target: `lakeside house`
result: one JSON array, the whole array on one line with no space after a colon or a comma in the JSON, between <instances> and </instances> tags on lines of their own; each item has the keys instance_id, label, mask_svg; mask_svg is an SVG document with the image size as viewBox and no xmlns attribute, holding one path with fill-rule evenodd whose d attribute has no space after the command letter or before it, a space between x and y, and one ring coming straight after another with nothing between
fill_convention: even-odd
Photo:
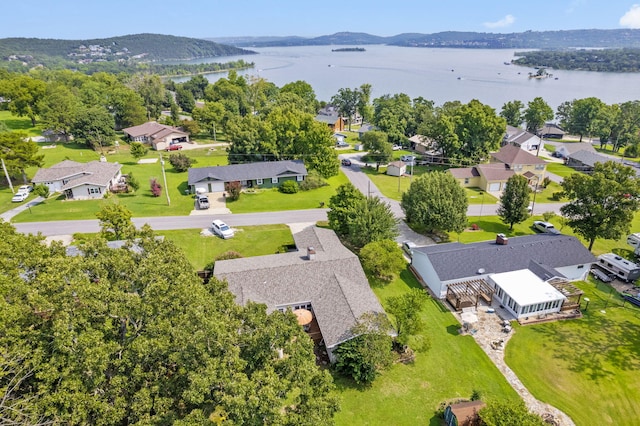
<instances>
[{"instance_id":1,"label":"lakeside house","mask_svg":"<svg viewBox=\"0 0 640 426\"><path fill-rule=\"evenodd\" d=\"M139 142L150 145L156 150L166 150L172 145L189 142L189 134L175 127L165 125L152 121L140 125L122 129L129 140Z\"/></svg>"}]
</instances>

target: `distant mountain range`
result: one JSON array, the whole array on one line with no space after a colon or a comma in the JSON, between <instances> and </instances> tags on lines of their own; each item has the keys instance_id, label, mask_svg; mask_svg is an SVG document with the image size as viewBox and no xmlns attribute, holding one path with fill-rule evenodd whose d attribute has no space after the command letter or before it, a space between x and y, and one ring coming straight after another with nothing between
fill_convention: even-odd
<instances>
[{"instance_id":1,"label":"distant mountain range","mask_svg":"<svg viewBox=\"0 0 640 426\"><path fill-rule=\"evenodd\" d=\"M8 38L0 39L0 58L7 60L12 57L22 61L27 57L57 57L81 63L88 61L120 61L124 60L153 61L185 60L223 56L251 54L254 52L237 47L218 43L208 40L157 34L137 34L102 39L80 40L39 39L35 38Z\"/></svg>"},{"instance_id":2,"label":"distant mountain range","mask_svg":"<svg viewBox=\"0 0 640 426\"><path fill-rule=\"evenodd\" d=\"M384 37L363 33L343 32L312 38L307 38L295 36L285 37L235 37L213 38L208 39L218 42L239 47L303 46L330 45L358 45L381 44L410 47L477 48L554 49L585 48L611 48L640 47L640 29L615 29L609 30L587 29L581 30L547 31L528 31L520 33L495 33L461 32L450 31L430 34L406 33L388 37Z\"/></svg>"}]
</instances>

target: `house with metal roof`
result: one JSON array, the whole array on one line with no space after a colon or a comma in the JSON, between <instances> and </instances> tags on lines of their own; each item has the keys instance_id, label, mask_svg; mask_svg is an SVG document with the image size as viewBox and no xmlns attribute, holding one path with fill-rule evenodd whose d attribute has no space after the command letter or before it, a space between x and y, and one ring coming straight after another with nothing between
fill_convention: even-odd
<instances>
[{"instance_id":1,"label":"house with metal roof","mask_svg":"<svg viewBox=\"0 0 640 426\"><path fill-rule=\"evenodd\" d=\"M165 125L152 121L139 125L123 129L123 131L130 140L152 145L155 150L163 150L167 149L172 145L189 142L189 134L175 127Z\"/></svg>"},{"instance_id":2,"label":"house with metal roof","mask_svg":"<svg viewBox=\"0 0 640 426\"><path fill-rule=\"evenodd\" d=\"M238 304L245 306L249 301L266 304L268 312L302 309L310 310L313 316L313 325L317 325L320 335L317 340L323 340L331 361L335 360L333 352L338 345L354 337L352 330L362 316L368 313L385 315L385 312L371 288L357 256L341 244L340 240L332 230L311 226L293 234L298 251L247 258L216 261L213 273L216 278L226 281Z\"/></svg>"},{"instance_id":3,"label":"house with metal roof","mask_svg":"<svg viewBox=\"0 0 640 426\"><path fill-rule=\"evenodd\" d=\"M475 166L464 168L452 168L447 170L464 187L476 187L488 192L492 192L497 193L505 189L507 180L515 174L524 175L529 181L531 185L537 182L542 182L546 168L546 162L538 157L527 152L514 145L504 145L499 151L491 154L491 161L487 164L480 164Z\"/></svg>"},{"instance_id":4,"label":"house with metal roof","mask_svg":"<svg viewBox=\"0 0 640 426\"><path fill-rule=\"evenodd\" d=\"M188 173L188 184L192 193L205 192L225 192L225 182L240 182L242 187L261 188L267 188L276 187L288 180L293 180L299 183L303 181L308 173L302 160L285 160L281 161L261 162L197 168L189 168Z\"/></svg>"},{"instance_id":5,"label":"house with metal roof","mask_svg":"<svg viewBox=\"0 0 640 426\"><path fill-rule=\"evenodd\" d=\"M415 274L437 298L446 298L448 287L458 284L479 280L491 284L488 280L492 275L528 269L545 282L556 277L572 281L585 279L595 258L578 239L572 236L548 234L537 234L507 238L499 235L495 241L487 241L468 244L456 243L442 244L413 248L411 267Z\"/></svg>"},{"instance_id":6,"label":"house with metal roof","mask_svg":"<svg viewBox=\"0 0 640 426\"><path fill-rule=\"evenodd\" d=\"M115 185L121 182L121 165L117 163L109 163L105 161L93 161L86 163L81 163L69 160L65 160L56 164L49 168L42 168L38 170L32 180L33 184L43 184L48 186L51 193L57 192L64 193L67 199L90 199L101 198Z\"/></svg>"}]
</instances>

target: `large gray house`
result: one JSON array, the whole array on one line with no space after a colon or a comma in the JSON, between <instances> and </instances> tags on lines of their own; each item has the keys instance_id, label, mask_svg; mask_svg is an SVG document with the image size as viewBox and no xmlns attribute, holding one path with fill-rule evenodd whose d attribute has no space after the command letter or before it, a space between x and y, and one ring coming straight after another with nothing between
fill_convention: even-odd
<instances>
[{"instance_id":1,"label":"large gray house","mask_svg":"<svg viewBox=\"0 0 640 426\"><path fill-rule=\"evenodd\" d=\"M334 361L333 350L340 344L354 337L351 330L364 313L385 314L384 310L371 289L358 257L341 244L335 233L331 230L311 226L293 234L298 251L264 256L216 261L214 269L214 277L228 281L229 289L234 295L238 304L245 305L250 301L267 304L267 311L305 309L311 311L319 329L330 359Z\"/></svg>"},{"instance_id":2,"label":"large gray house","mask_svg":"<svg viewBox=\"0 0 640 426\"><path fill-rule=\"evenodd\" d=\"M64 193L68 199L80 199L103 198L105 193L109 191L113 185L120 183L121 177L121 165L117 163L109 163L105 161L91 161L87 163L81 163L69 160L65 160L48 168L42 168L38 170L32 180L33 184L43 184L49 187L51 193L57 192Z\"/></svg>"},{"instance_id":3,"label":"large gray house","mask_svg":"<svg viewBox=\"0 0 640 426\"><path fill-rule=\"evenodd\" d=\"M303 181L307 175L307 170L302 160L286 160L284 161L260 162L198 168L189 168L188 173L188 184L192 192L223 192L225 188L225 183L239 181L243 187L266 188L276 187L287 180Z\"/></svg>"},{"instance_id":4,"label":"large gray house","mask_svg":"<svg viewBox=\"0 0 640 426\"><path fill-rule=\"evenodd\" d=\"M412 252L412 270L437 298L452 300L452 292L461 291L471 291L485 296L487 302L491 302L493 295L517 317L524 314L547 313L560 308L563 297L550 287L548 283L560 280L567 282L585 279L595 258L576 237L564 235L540 234L507 238L500 234L495 240L468 244L450 243L415 248Z\"/></svg>"}]
</instances>

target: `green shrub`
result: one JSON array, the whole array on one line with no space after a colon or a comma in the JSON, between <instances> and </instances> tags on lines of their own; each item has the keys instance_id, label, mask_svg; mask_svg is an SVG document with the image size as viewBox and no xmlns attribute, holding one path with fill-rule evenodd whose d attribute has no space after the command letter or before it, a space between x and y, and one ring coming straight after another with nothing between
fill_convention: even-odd
<instances>
[{"instance_id":1,"label":"green shrub","mask_svg":"<svg viewBox=\"0 0 640 426\"><path fill-rule=\"evenodd\" d=\"M172 154L169 156L169 160L175 171L181 173L186 171L197 161L191 158L186 155L181 153Z\"/></svg>"},{"instance_id":2,"label":"green shrub","mask_svg":"<svg viewBox=\"0 0 640 426\"><path fill-rule=\"evenodd\" d=\"M562 191L557 191L552 194L551 199L555 201L559 201L563 198L563 194L564 195Z\"/></svg>"},{"instance_id":3,"label":"green shrub","mask_svg":"<svg viewBox=\"0 0 640 426\"><path fill-rule=\"evenodd\" d=\"M40 196L44 198L48 198L50 194L50 191L48 186L44 184L38 184L34 186L33 191L35 195Z\"/></svg>"},{"instance_id":4,"label":"green shrub","mask_svg":"<svg viewBox=\"0 0 640 426\"><path fill-rule=\"evenodd\" d=\"M307 176L306 176L305 180L300 183L299 188L304 191L315 189L328 185L325 179L315 170L311 170Z\"/></svg>"},{"instance_id":5,"label":"green shrub","mask_svg":"<svg viewBox=\"0 0 640 426\"><path fill-rule=\"evenodd\" d=\"M542 182L542 186L545 188L551 183L551 179L549 177L545 177Z\"/></svg>"},{"instance_id":6,"label":"green shrub","mask_svg":"<svg viewBox=\"0 0 640 426\"><path fill-rule=\"evenodd\" d=\"M235 259L244 257L241 253L234 251L230 250L220 254L220 255L216 256L214 260L206 265L204 268L205 270L209 270L213 271L214 267L216 261L223 260Z\"/></svg>"},{"instance_id":7,"label":"green shrub","mask_svg":"<svg viewBox=\"0 0 640 426\"><path fill-rule=\"evenodd\" d=\"M296 181L291 180L287 180L279 186L279 191L286 194L293 194L298 192L299 187Z\"/></svg>"}]
</instances>

